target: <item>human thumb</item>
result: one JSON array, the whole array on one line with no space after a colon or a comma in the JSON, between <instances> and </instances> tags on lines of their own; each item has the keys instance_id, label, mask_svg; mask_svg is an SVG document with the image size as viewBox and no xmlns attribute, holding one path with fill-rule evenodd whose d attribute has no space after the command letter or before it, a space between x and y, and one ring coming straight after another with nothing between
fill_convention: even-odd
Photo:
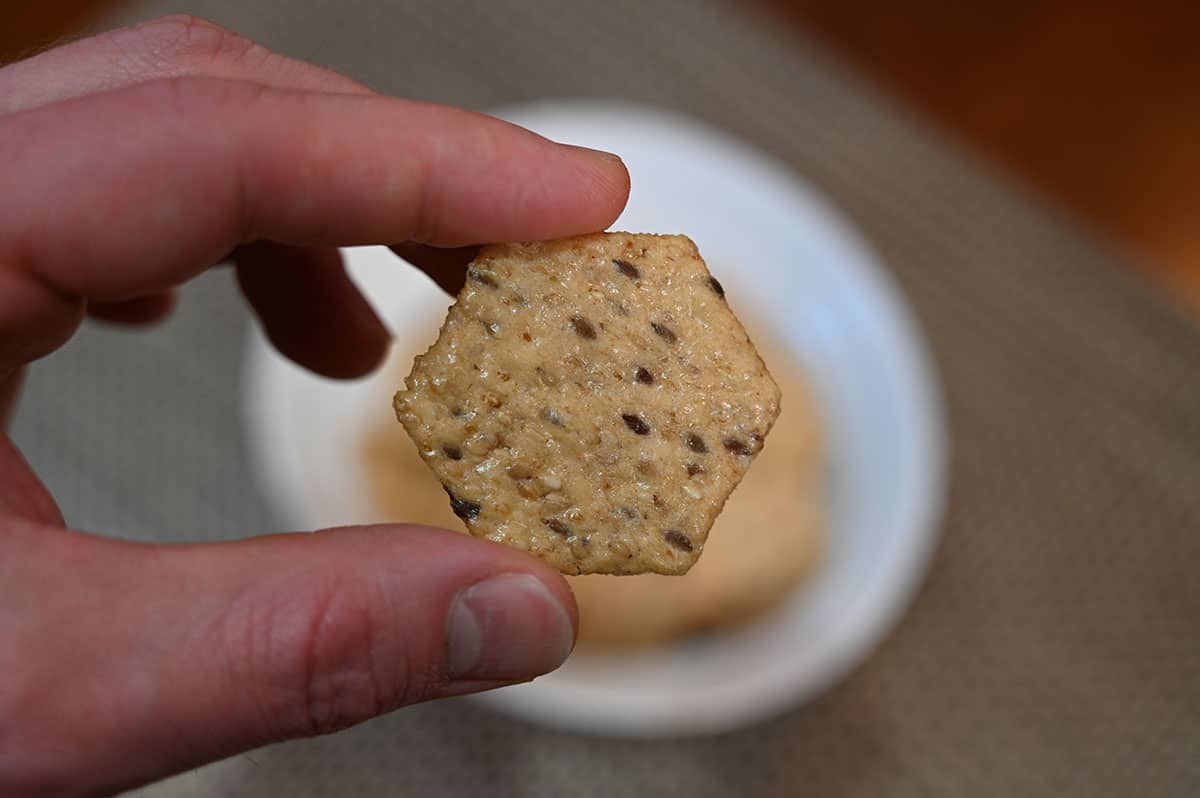
<instances>
[{"instance_id":1,"label":"human thumb","mask_svg":"<svg viewBox=\"0 0 1200 798\"><path fill-rule=\"evenodd\" d=\"M115 541L20 521L1 521L0 570L4 575L0 612L0 794L97 794L123 789L272 741L331 732L408 704L529 680L560 665L572 649L577 615L572 595L561 577L522 552L440 530L408 526L345 528L310 534L277 535L219 544L154 546Z\"/></svg>"}]
</instances>

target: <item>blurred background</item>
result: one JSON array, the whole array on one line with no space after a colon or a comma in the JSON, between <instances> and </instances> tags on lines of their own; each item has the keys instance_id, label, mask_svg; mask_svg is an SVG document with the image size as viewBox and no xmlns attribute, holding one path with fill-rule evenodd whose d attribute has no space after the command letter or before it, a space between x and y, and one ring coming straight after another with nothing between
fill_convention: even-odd
<instances>
[{"instance_id":1,"label":"blurred background","mask_svg":"<svg viewBox=\"0 0 1200 798\"><path fill-rule=\"evenodd\" d=\"M1200 148L1200 47L1196 47L1200 9L1195 3L1116 0L1098 5L1057 0L963 3L948 0L912 0L899 4L882 0L741 0L747 5L759 5L784 25L794 26L835 50L904 103L1079 216L1133 255L1130 261L1200 310ZM49 0L37 3L8 3L0 30L0 64L77 32L123 6L134 6L126 0Z\"/></svg>"},{"instance_id":2,"label":"blurred background","mask_svg":"<svg viewBox=\"0 0 1200 798\"><path fill-rule=\"evenodd\" d=\"M951 445L949 487L939 545L922 588L888 637L847 678L814 700L755 726L715 736L647 741L561 733L459 701L420 706L327 738L271 747L149 789L144 795L423 795L949 796L1200 794L1200 487L1200 153L1200 7L1192 3L955 2L858 0L503 0L41 0L0 10L0 60L15 58L74 33L186 10L207 16L289 55L341 70L385 92L486 109L550 97L622 99L661 106L716 125L771 156L840 209L877 254L918 322L936 365ZM90 324L64 348L33 368L12 436L56 494L68 518L82 527L148 541L235 538L281 524L256 489L241 420L241 360L250 320L228 275L217 269L194 281L172 321L139 336ZM869 312L856 305L845 318L870 328Z\"/></svg>"}]
</instances>

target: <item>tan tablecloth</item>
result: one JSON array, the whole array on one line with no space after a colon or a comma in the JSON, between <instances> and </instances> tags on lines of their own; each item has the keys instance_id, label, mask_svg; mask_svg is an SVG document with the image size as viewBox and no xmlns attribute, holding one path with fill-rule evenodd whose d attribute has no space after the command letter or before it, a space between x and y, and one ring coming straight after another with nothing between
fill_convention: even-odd
<instances>
[{"instance_id":1,"label":"tan tablecloth","mask_svg":"<svg viewBox=\"0 0 1200 798\"><path fill-rule=\"evenodd\" d=\"M888 643L845 683L816 703L760 727L712 740L646 743L601 740L544 732L459 701L418 707L332 737L282 745L232 759L146 790L150 796L574 795L1151 796L1200 794L1200 337L1192 323L1056 214L925 129L816 46L734 3L709 0L608 0L604 3L464 0L195 0L146 3L130 19L186 9L209 16L289 54L338 68L384 91L476 107L555 95L620 96L669 106L723 125L787 160L849 212L896 272L932 342L945 383L955 454L945 540L924 591ZM245 315L225 274L199 279L175 322L148 337L91 329L33 373L15 435L78 525L140 537L237 536L273 526L248 477L238 426L238 360Z\"/></svg>"}]
</instances>

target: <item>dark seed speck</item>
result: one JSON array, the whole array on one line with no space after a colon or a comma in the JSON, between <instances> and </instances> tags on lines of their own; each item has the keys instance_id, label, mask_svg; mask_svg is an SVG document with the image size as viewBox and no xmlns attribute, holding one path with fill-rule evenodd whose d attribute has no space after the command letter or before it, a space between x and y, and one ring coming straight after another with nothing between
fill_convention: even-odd
<instances>
[{"instance_id":1,"label":"dark seed speck","mask_svg":"<svg viewBox=\"0 0 1200 798\"><path fill-rule=\"evenodd\" d=\"M745 442L735 438L725 438L723 444L725 449L733 454L741 456L748 456L754 453L752 448Z\"/></svg>"},{"instance_id":2,"label":"dark seed speck","mask_svg":"<svg viewBox=\"0 0 1200 798\"><path fill-rule=\"evenodd\" d=\"M461 460L463 456L461 449L457 446L447 444L442 447L444 453L449 459L457 461Z\"/></svg>"},{"instance_id":3,"label":"dark seed speck","mask_svg":"<svg viewBox=\"0 0 1200 798\"><path fill-rule=\"evenodd\" d=\"M708 448L704 440L698 435L694 433L689 433L686 438L687 446L693 451L699 453L708 453Z\"/></svg>"},{"instance_id":4,"label":"dark seed speck","mask_svg":"<svg viewBox=\"0 0 1200 798\"><path fill-rule=\"evenodd\" d=\"M633 414L622 414L622 418L628 428L636 434L641 435L648 435L650 431L649 425L642 419L638 416Z\"/></svg>"},{"instance_id":5,"label":"dark seed speck","mask_svg":"<svg viewBox=\"0 0 1200 798\"><path fill-rule=\"evenodd\" d=\"M498 288L499 284L491 274L474 268L467 269L468 278L493 289Z\"/></svg>"},{"instance_id":6,"label":"dark seed speck","mask_svg":"<svg viewBox=\"0 0 1200 798\"><path fill-rule=\"evenodd\" d=\"M580 316L576 316L571 318L571 324L573 329L580 337L591 340L597 339L595 329L591 323L586 319Z\"/></svg>"},{"instance_id":7,"label":"dark seed speck","mask_svg":"<svg viewBox=\"0 0 1200 798\"><path fill-rule=\"evenodd\" d=\"M693 544L690 538L681 532L674 530L667 530L662 534L667 543L683 551L689 552L693 551Z\"/></svg>"},{"instance_id":8,"label":"dark seed speck","mask_svg":"<svg viewBox=\"0 0 1200 798\"><path fill-rule=\"evenodd\" d=\"M552 519L545 519L544 522L546 526L556 533L565 537L569 537L571 533L570 528L560 520L551 518Z\"/></svg>"},{"instance_id":9,"label":"dark seed speck","mask_svg":"<svg viewBox=\"0 0 1200 798\"><path fill-rule=\"evenodd\" d=\"M455 515L465 520L475 520L479 515L481 508L478 503L457 497L446 488L446 491L450 498L451 508Z\"/></svg>"},{"instance_id":10,"label":"dark seed speck","mask_svg":"<svg viewBox=\"0 0 1200 798\"><path fill-rule=\"evenodd\" d=\"M654 377L645 367L638 367L635 373L635 377L638 383L649 385L654 383Z\"/></svg>"},{"instance_id":11,"label":"dark seed speck","mask_svg":"<svg viewBox=\"0 0 1200 798\"><path fill-rule=\"evenodd\" d=\"M674 343L678 340L676 334L669 328L656 322L651 322L651 326L654 332L669 343Z\"/></svg>"},{"instance_id":12,"label":"dark seed speck","mask_svg":"<svg viewBox=\"0 0 1200 798\"><path fill-rule=\"evenodd\" d=\"M703 466L696 463L689 463L686 468L688 476L694 476L701 473L705 473L705 469Z\"/></svg>"},{"instance_id":13,"label":"dark seed speck","mask_svg":"<svg viewBox=\"0 0 1200 798\"><path fill-rule=\"evenodd\" d=\"M708 283L711 289L719 296L723 298L725 297L725 290L719 281L714 277L709 276Z\"/></svg>"},{"instance_id":14,"label":"dark seed speck","mask_svg":"<svg viewBox=\"0 0 1200 798\"><path fill-rule=\"evenodd\" d=\"M640 278L640 271L632 264L627 261L614 258L613 263L623 275L632 279L636 279Z\"/></svg>"}]
</instances>

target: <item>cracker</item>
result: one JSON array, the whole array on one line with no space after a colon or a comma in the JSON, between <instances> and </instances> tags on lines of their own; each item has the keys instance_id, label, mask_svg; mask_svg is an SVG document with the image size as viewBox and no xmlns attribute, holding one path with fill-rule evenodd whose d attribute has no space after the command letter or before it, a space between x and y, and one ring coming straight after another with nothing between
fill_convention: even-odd
<instances>
[{"instance_id":1,"label":"cracker","mask_svg":"<svg viewBox=\"0 0 1200 798\"><path fill-rule=\"evenodd\" d=\"M771 431L771 441L728 500L712 528L701 559L684 577L645 574L613 580L601 575L571 576L570 581L580 613L578 645L598 649L667 643L697 633L711 633L753 620L785 602L806 584L820 563L826 542L821 420L806 375L784 349L773 350L755 334L759 349L781 389L783 408ZM445 493L422 461L414 445L393 421L387 425L372 426L363 443L363 454L378 521L415 523L453 528L461 525L450 509ZM390 358L388 370L402 380L419 348L402 338Z\"/></svg>"},{"instance_id":2,"label":"cracker","mask_svg":"<svg viewBox=\"0 0 1200 798\"><path fill-rule=\"evenodd\" d=\"M394 401L396 415L449 495L451 507L473 535L527 550L565 573L685 573L701 554L714 518L759 451L779 411L779 390L689 238L610 233L555 241L486 247L467 269L467 281L432 348L419 358Z\"/></svg>"}]
</instances>

